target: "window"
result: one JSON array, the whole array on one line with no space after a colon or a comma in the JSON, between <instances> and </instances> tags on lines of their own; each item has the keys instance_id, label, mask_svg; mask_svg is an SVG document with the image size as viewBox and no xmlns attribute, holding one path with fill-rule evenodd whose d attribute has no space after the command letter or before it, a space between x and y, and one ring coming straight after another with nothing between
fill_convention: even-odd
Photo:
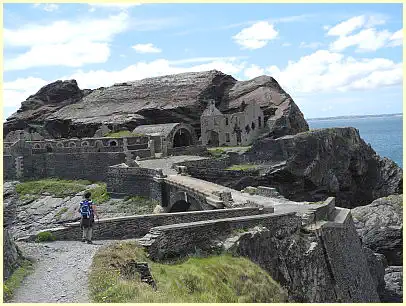
<instances>
[{"instance_id":1,"label":"window","mask_svg":"<svg viewBox=\"0 0 406 306\"><path fill-rule=\"evenodd\" d=\"M114 145L114 147L117 146L117 142L115 140L111 140L113 141L110 141L109 145L113 147Z\"/></svg>"},{"instance_id":2,"label":"window","mask_svg":"<svg viewBox=\"0 0 406 306\"><path fill-rule=\"evenodd\" d=\"M34 147L36 149L40 149L41 148L40 144L35 144Z\"/></svg>"},{"instance_id":3,"label":"window","mask_svg":"<svg viewBox=\"0 0 406 306\"><path fill-rule=\"evenodd\" d=\"M249 125L246 125L245 130L247 135L248 134L250 133L250 129Z\"/></svg>"},{"instance_id":4,"label":"window","mask_svg":"<svg viewBox=\"0 0 406 306\"><path fill-rule=\"evenodd\" d=\"M82 147L88 147L89 146L89 142L85 141L84 140L81 144Z\"/></svg>"},{"instance_id":5,"label":"window","mask_svg":"<svg viewBox=\"0 0 406 306\"><path fill-rule=\"evenodd\" d=\"M226 142L230 142L230 135L231 134L227 133L225 135L226 139Z\"/></svg>"},{"instance_id":6,"label":"window","mask_svg":"<svg viewBox=\"0 0 406 306\"><path fill-rule=\"evenodd\" d=\"M251 125L252 130L255 130L255 123L253 121Z\"/></svg>"},{"instance_id":7,"label":"window","mask_svg":"<svg viewBox=\"0 0 406 306\"><path fill-rule=\"evenodd\" d=\"M260 115L258 118L258 125L261 129L262 123L262 121Z\"/></svg>"},{"instance_id":8,"label":"window","mask_svg":"<svg viewBox=\"0 0 406 306\"><path fill-rule=\"evenodd\" d=\"M76 143L75 142L71 142L70 141L69 146L72 148L76 147Z\"/></svg>"},{"instance_id":9,"label":"window","mask_svg":"<svg viewBox=\"0 0 406 306\"><path fill-rule=\"evenodd\" d=\"M229 120L227 116L225 119L226 121L226 125L229 125Z\"/></svg>"}]
</instances>

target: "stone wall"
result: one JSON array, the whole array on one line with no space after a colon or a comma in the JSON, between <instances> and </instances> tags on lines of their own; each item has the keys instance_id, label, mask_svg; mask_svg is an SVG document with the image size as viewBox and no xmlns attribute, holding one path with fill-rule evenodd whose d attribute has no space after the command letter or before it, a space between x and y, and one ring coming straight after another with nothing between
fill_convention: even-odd
<instances>
[{"instance_id":1,"label":"stone wall","mask_svg":"<svg viewBox=\"0 0 406 306\"><path fill-rule=\"evenodd\" d=\"M205 155L207 154L207 150L205 146L199 145L193 145L195 146L180 147L172 148L168 148L167 150L167 154L170 155L174 156L181 155Z\"/></svg>"},{"instance_id":2,"label":"stone wall","mask_svg":"<svg viewBox=\"0 0 406 306\"><path fill-rule=\"evenodd\" d=\"M150 233L142 239L142 245L147 247L150 258L156 260L161 260L167 258L183 256L193 253L197 250L211 252L216 240L231 234L234 231L247 229L254 226L261 225L268 227L278 235L282 236L286 234L285 231L296 231L300 226L300 218L294 213L288 213L278 214L268 214L238 217L188 223L177 224L161 226L151 228Z\"/></svg>"},{"instance_id":3,"label":"stone wall","mask_svg":"<svg viewBox=\"0 0 406 306\"><path fill-rule=\"evenodd\" d=\"M54 177L68 179L85 179L93 181L105 181L107 178L108 167L116 164L123 163L125 159L125 155L122 153L76 153L74 154L49 153L45 154L39 154L24 156L24 174L25 178L37 178Z\"/></svg>"},{"instance_id":4,"label":"stone wall","mask_svg":"<svg viewBox=\"0 0 406 306\"><path fill-rule=\"evenodd\" d=\"M15 160L13 156L9 155L3 155L3 176L4 180L12 180L16 178L16 173Z\"/></svg>"},{"instance_id":5,"label":"stone wall","mask_svg":"<svg viewBox=\"0 0 406 306\"><path fill-rule=\"evenodd\" d=\"M370 274L367 259L364 254L359 236L356 231L349 209L336 208L334 222L328 222L322 225L318 231L325 250L326 260L328 263L329 269L335 283L336 302L379 302L379 298L374 281Z\"/></svg>"},{"instance_id":6,"label":"stone wall","mask_svg":"<svg viewBox=\"0 0 406 306\"><path fill-rule=\"evenodd\" d=\"M170 213L130 216L98 220L95 225L93 235L95 239L120 239L139 238L147 234L152 227L164 225L173 224L184 222L192 222L204 220L226 218L259 214L268 212L266 209L254 208L238 208L234 209L222 209L206 211L201 211L174 213ZM41 232L52 232L57 240L76 240L81 238L81 231L79 221L64 227L43 230L30 236L22 238L22 240L35 240L37 234Z\"/></svg>"}]
</instances>

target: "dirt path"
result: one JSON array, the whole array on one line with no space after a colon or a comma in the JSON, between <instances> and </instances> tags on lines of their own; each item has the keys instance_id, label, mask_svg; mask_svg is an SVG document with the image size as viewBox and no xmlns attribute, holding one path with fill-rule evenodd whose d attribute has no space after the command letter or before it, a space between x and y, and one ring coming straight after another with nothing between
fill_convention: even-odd
<instances>
[{"instance_id":1,"label":"dirt path","mask_svg":"<svg viewBox=\"0 0 406 306\"><path fill-rule=\"evenodd\" d=\"M77 241L54 241L56 242L38 243L33 243L19 242L18 244L25 256L33 258L36 260L34 272L26 278L18 289L17 289L11 302L14 303L29 303L36 302L51 303L62 302L79 303L90 302L88 295L88 274L93 257L99 248L115 241L94 241L94 244L90 245Z\"/></svg>"}]
</instances>

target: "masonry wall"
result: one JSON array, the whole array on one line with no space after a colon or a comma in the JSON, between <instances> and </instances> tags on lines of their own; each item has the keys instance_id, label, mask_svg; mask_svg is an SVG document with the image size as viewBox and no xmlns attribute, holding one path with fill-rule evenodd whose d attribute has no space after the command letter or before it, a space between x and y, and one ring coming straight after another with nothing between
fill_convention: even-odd
<instances>
[{"instance_id":1,"label":"masonry wall","mask_svg":"<svg viewBox=\"0 0 406 306\"><path fill-rule=\"evenodd\" d=\"M251 216L238 217L178 224L154 227L149 232L156 236L151 239L151 241L147 241L145 236L143 243L147 248L151 259L160 260L167 258L183 256L193 253L197 250L207 251L211 251L216 239L230 235L234 231L244 229L259 225L265 226L276 233L276 236L283 236L286 230L293 231L297 230L300 226L300 218L293 213L274 214L267 214Z\"/></svg>"},{"instance_id":2,"label":"masonry wall","mask_svg":"<svg viewBox=\"0 0 406 306\"><path fill-rule=\"evenodd\" d=\"M13 156L9 155L3 155L3 176L4 180L12 180L16 178L16 174L15 161Z\"/></svg>"},{"instance_id":3,"label":"masonry wall","mask_svg":"<svg viewBox=\"0 0 406 306\"><path fill-rule=\"evenodd\" d=\"M36 154L24 156L24 174L26 178L34 178L55 177L67 179L86 179L94 181L105 181L107 178L108 166L125 162L125 155L122 153L77 153L73 154L53 153L47 153L45 154Z\"/></svg>"},{"instance_id":4,"label":"masonry wall","mask_svg":"<svg viewBox=\"0 0 406 306\"><path fill-rule=\"evenodd\" d=\"M145 235L153 227L184 222L190 222L213 219L236 217L240 216L260 214L267 211L257 208L238 208L234 209L222 209L206 211L201 211L174 213L168 213L120 217L108 219L102 219L95 224L93 235L94 239L120 239L139 238ZM81 237L81 230L79 226L79 222L75 222L70 226L53 229L47 229L39 232L52 232L57 240L79 240ZM25 238L27 240L35 240L36 234Z\"/></svg>"}]
</instances>

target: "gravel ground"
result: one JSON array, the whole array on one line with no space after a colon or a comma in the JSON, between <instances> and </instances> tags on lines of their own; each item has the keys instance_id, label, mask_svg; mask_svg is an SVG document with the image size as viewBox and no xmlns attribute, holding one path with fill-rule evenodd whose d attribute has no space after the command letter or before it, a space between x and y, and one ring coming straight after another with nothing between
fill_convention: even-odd
<instances>
[{"instance_id":1,"label":"gravel ground","mask_svg":"<svg viewBox=\"0 0 406 306\"><path fill-rule=\"evenodd\" d=\"M18 242L18 246L22 249L24 256L35 259L35 269L33 273L26 277L19 288L17 289L11 302L14 303L31 303L35 302L50 303L78 303L90 302L88 295L88 274L93 257L98 249L115 241L111 240L109 241L96 241L91 245L78 241L60 241L41 243L36 243Z\"/></svg>"}]
</instances>

